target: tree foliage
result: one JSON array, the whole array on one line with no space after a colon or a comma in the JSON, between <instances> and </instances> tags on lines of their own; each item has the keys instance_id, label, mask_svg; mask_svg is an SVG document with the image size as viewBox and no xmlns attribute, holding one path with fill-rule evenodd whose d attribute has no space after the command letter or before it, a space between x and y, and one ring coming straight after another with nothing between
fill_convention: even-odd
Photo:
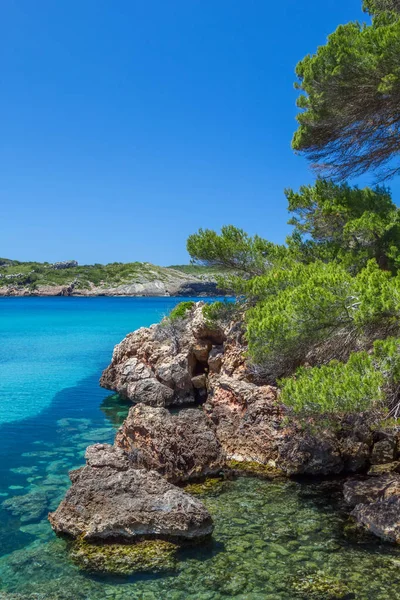
<instances>
[{"instance_id":1,"label":"tree foliage","mask_svg":"<svg viewBox=\"0 0 400 600\"><path fill-rule=\"evenodd\" d=\"M265 370L273 379L289 373L304 362L323 363L335 358L347 359L351 352L361 347L368 347L374 339L397 331L400 315L400 276L393 277L389 272L382 271L374 260L354 278L344 267L332 262L327 264L317 261L306 265L298 263L288 270L273 270L266 275L249 282L247 293L257 299L255 304L247 313L246 318L250 357L255 363L264 365Z\"/></svg>"},{"instance_id":2,"label":"tree foliage","mask_svg":"<svg viewBox=\"0 0 400 600\"><path fill-rule=\"evenodd\" d=\"M383 12L391 11L396 13L400 13L400 0L364 0L363 9L372 15L376 15Z\"/></svg>"},{"instance_id":3,"label":"tree foliage","mask_svg":"<svg viewBox=\"0 0 400 600\"><path fill-rule=\"evenodd\" d=\"M281 400L287 405L293 407L295 411L303 414L328 413L352 413L375 409L380 410L386 410L387 414L397 416L398 408L398 391L400 380L400 340L396 338L375 341L373 352L369 354L365 351L353 353L347 362L332 361L328 364L312 368L301 367L297 371L295 377L285 379L280 382L282 387Z\"/></svg>"},{"instance_id":4,"label":"tree foliage","mask_svg":"<svg viewBox=\"0 0 400 600\"><path fill-rule=\"evenodd\" d=\"M260 275L266 271L277 258L285 253L285 248L272 243L256 235L252 237L242 230L232 225L222 227L220 234L208 229L201 229L196 233L189 236L187 243L187 249L193 261L211 267L219 267L227 271L238 273L247 277Z\"/></svg>"},{"instance_id":5,"label":"tree foliage","mask_svg":"<svg viewBox=\"0 0 400 600\"><path fill-rule=\"evenodd\" d=\"M368 25L354 22L339 26L328 38L327 44L318 48L316 54L307 56L295 67L298 80L296 86L301 92L297 102L301 112L297 117L299 124L292 143L294 149L305 154L312 162L317 170L327 176L342 179L362 174L369 170L376 170L384 177L391 177L399 171L398 155L400 150L400 14L398 0L366 0L364 8L372 14L372 23Z\"/></svg>"},{"instance_id":6,"label":"tree foliage","mask_svg":"<svg viewBox=\"0 0 400 600\"><path fill-rule=\"evenodd\" d=\"M395 271L400 265L400 212L393 202L389 190L383 187L361 189L344 184L338 185L333 182L319 179L314 185L302 186L298 193L290 189L286 191L290 213L293 215L289 222L294 228L293 234L288 240L289 245L301 260L310 261L317 259L326 261L335 259L355 273L359 270L373 257L381 268Z\"/></svg>"},{"instance_id":7,"label":"tree foliage","mask_svg":"<svg viewBox=\"0 0 400 600\"><path fill-rule=\"evenodd\" d=\"M341 413L362 412L382 404L384 397L384 378L382 373L375 368L372 358L365 352L359 352L351 355L347 363L333 361L327 365L311 368L302 367L297 370L295 377L281 381L282 391L280 399L284 404L293 407L295 411L303 414L326 413Z\"/></svg>"}]
</instances>

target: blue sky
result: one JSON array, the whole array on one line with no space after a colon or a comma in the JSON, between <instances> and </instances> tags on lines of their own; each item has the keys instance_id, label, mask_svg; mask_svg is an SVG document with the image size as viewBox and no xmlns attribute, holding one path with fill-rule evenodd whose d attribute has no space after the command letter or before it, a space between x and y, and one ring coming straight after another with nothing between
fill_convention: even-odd
<instances>
[{"instance_id":1,"label":"blue sky","mask_svg":"<svg viewBox=\"0 0 400 600\"><path fill-rule=\"evenodd\" d=\"M362 18L361 0L282 0L276 3L263 0L66 0L3 0L0 8L1 108L0 159L0 255L21 260L60 260L75 258L81 263L145 260L163 265L186 262L185 238L200 227L216 228L231 223L276 242L283 242L288 231L284 190L314 180L305 160L293 154L290 143L295 124L294 68L298 60L316 48L339 23Z\"/></svg>"}]
</instances>

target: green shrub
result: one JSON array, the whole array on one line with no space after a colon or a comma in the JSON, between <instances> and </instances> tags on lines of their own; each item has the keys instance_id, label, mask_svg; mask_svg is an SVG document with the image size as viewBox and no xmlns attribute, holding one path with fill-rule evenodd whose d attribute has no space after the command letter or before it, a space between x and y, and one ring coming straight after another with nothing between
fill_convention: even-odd
<instances>
[{"instance_id":1,"label":"green shrub","mask_svg":"<svg viewBox=\"0 0 400 600\"><path fill-rule=\"evenodd\" d=\"M311 368L300 367L293 378L280 381L282 388L281 401L300 413L343 413L362 412L382 403L384 396L383 390L384 382L384 376L374 366L372 358L365 352L351 354L348 363L333 361L327 365Z\"/></svg>"},{"instance_id":2,"label":"green shrub","mask_svg":"<svg viewBox=\"0 0 400 600\"><path fill-rule=\"evenodd\" d=\"M203 315L207 321L211 323L215 323L220 321L225 322L231 320L237 313L239 309L238 303L226 301L228 300L223 301L217 301L210 303L205 304L202 309Z\"/></svg>"},{"instance_id":3,"label":"green shrub","mask_svg":"<svg viewBox=\"0 0 400 600\"><path fill-rule=\"evenodd\" d=\"M185 318L187 316L187 312L191 310L195 305L195 301L185 301L180 303L169 313L168 318L170 321L174 321Z\"/></svg>"},{"instance_id":4,"label":"green shrub","mask_svg":"<svg viewBox=\"0 0 400 600\"><path fill-rule=\"evenodd\" d=\"M254 363L264 365L274 377L288 374L307 360L319 345L325 344L326 354L319 361L324 362L330 358L344 359L359 346L369 347L374 339L398 332L399 327L400 305L400 278L380 269L374 260L354 278L344 267L333 262L327 264L317 261L308 265L296 264L286 270L271 270L268 274L248 282L248 295L253 297L255 304L246 314L249 353Z\"/></svg>"},{"instance_id":5,"label":"green shrub","mask_svg":"<svg viewBox=\"0 0 400 600\"><path fill-rule=\"evenodd\" d=\"M351 354L347 362L332 361L328 364L311 368L302 367L298 369L294 377L280 380L282 390L280 399L285 404L292 407L296 412L306 414L325 413L355 413L375 409L387 409L389 416L395 414L398 407L398 391L400 380L400 340L395 337L374 342L373 352L369 354L363 351Z\"/></svg>"}]
</instances>

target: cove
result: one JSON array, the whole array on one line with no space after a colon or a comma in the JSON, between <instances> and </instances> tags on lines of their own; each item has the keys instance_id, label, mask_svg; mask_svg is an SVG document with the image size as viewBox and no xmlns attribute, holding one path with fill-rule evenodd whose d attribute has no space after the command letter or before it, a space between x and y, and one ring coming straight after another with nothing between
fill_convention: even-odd
<instances>
[{"instance_id":1,"label":"cove","mask_svg":"<svg viewBox=\"0 0 400 600\"><path fill-rule=\"evenodd\" d=\"M81 466L86 445L96 442L111 442L117 428L126 416L129 404L97 386L101 370L107 365L114 345L129 331L157 320L180 300L175 299L57 298L22 299L1 299L2 322L1 369L13 369L16 378L7 390L3 379L0 399L5 420L0 427L0 503L4 503L0 511L0 599L31 600L36 597L54 600L146 599L203 600L273 600L355 598L359 600L383 600L400 598L400 551L395 547L355 533L341 500L340 480L320 481L264 481L249 477L229 481L201 496L213 516L216 526L212 544L182 551L175 571L156 576L140 575L124 578L94 577L83 574L67 558L64 541L55 537L47 521L47 512L55 508L68 487L68 470ZM30 410L16 420L16 404L29 397ZM44 347L52 323L56 323L59 339ZM16 376L25 363L32 377L32 389L24 386L30 379ZM54 393L35 398L35 394L46 387L41 378ZM83 339L92 344L90 348L78 340L80 327ZM58 359L53 365L51 357L56 348ZM7 352L7 335L11 341ZM74 372L64 378L69 369Z\"/></svg>"}]
</instances>

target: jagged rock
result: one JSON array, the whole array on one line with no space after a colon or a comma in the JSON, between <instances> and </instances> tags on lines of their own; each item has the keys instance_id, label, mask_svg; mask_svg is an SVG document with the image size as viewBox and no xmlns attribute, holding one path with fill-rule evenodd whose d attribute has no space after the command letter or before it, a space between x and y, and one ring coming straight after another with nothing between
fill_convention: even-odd
<instances>
[{"instance_id":1,"label":"jagged rock","mask_svg":"<svg viewBox=\"0 0 400 600\"><path fill-rule=\"evenodd\" d=\"M323 476L321 475L336 474L341 473L344 467L338 441L332 433L322 432L318 435L302 434L294 434L280 449L279 463L288 475L298 475L302 474Z\"/></svg>"},{"instance_id":2,"label":"jagged rock","mask_svg":"<svg viewBox=\"0 0 400 600\"><path fill-rule=\"evenodd\" d=\"M215 433L215 428L200 409L185 409L174 415L164 408L154 408L144 405L138 405L131 408L128 417L116 435L115 445L129 454L132 460L138 467L156 470L172 482L183 481L217 473L224 467L224 453Z\"/></svg>"},{"instance_id":3,"label":"jagged rock","mask_svg":"<svg viewBox=\"0 0 400 600\"><path fill-rule=\"evenodd\" d=\"M206 386L206 377L197 378L206 373L208 355L213 343L221 343L226 336L220 327L208 324L202 313L203 303L197 303L187 317L174 322L164 321L147 329L143 328L129 335L115 347L111 364L103 373L100 383L104 387L115 391L134 402L142 402L152 406L168 406L194 403Z\"/></svg>"},{"instance_id":4,"label":"jagged rock","mask_svg":"<svg viewBox=\"0 0 400 600\"><path fill-rule=\"evenodd\" d=\"M354 508L352 515L360 525L372 533L385 540L400 543L400 476L397 472L384 475L377 476L362 480L353 479L346 482L343 489L344 497L347 503Z\"/></svg>"},{"instance_id":5,"label":"jagged rock","mask_svg":"<svg viewBox=\"0 0 400 600\"><path fill-rule=\"evenodd\" d=\"M360 525L375 535L386 541L400 543L400 496L395 495L386 500L374 502L370 504L360 504L356 506L352 514Z\"/></svg>"},{"instance_id":6,"label":"jagged rock","mask_svg":"<svg viewBox=\"0 0 400 600\"><path fill-rule=\"evenodd\" d=\"M370 460L372 464L380 464L389 463L393 462L395 455L396 445L396 441L394 437L390 438L387 438L377 442L374 444Z\"/></svg>"},{"instance_id":7,"label":"jagged rock","mask_svg":"<svg viewBox=\"0 0 400 600\"><path fill-rule=\"evenodd\" d=\"M400 461L395 461L391 463L377 464L372 465L368 472L368 476L378 476L385 475L393 473L400 473Z\"/></svg>"},{"instance_id":8,"label":"jagged rock","mask_svg":"<svg viewBox=\"0 0 400 600\"><path fill-rule=\"evenodd\" d=\"M198 361L203 363L207 363L210 351L212 347L212 343L205 341L197 341L199 342L195 343L192 350L193 354Z\"/></svg>"},{"instance_id":9,"label":"jagged rock","mask_svg":"<svg viewBox=\"0 0 400 600\"><path fill-rule=\"evenodd\" d=\"M240 461L254 461L265 463L278 458L278 447L284 436L284 432L282 428L282 410L276 403L276 389L269 386L259 386L223 375L210 381L209 396L203 408L207 415L215 425L218 438L229 459Z\"/></svg>"},{"instance_id":10,"label":"jagged rock","mask_svg":"<svg viewBox=\"0 0 400 600\"><path fill-rule=\"evenodd\" d=\"M343 492L345 500L350 506L355 506L359 504L369 504L378 500L386 499L395 495L400 494L400 475L396 474L390 474L377 477L373 477L366 479L351 479L346 481L343 488Z\"/></svg>"},{"instance_id":11,"label":"jagged rock","mask_svg":"<svg viewBox=\"0 0 400 600\"><path fill-rule=\"evenodd\" d=\"M222 365L223 357L223 346L216 346L210 351L208 359L208 363L209 371L213 373L219 373Z\"/></svg>"},{"instance_id":12,"label":"jagged rock","mask_svg":"<svg viewBox=\"0 0 400 600\"><path fill-rule=\"evenodd\" d=\"M213 529L211 517L201 502L193 498L180 489L172 485L156 472L134 468L129 458L125 458L119 449L106 445L97 445L88 451L88 464L83 468L70 472L71 487L55 512L49 514L50 523L56 533L76 538L80 537L89 542L134 542L143 537L167 537L171 539L193 539L209 535Z\"/></svg>"}]
</instances>

